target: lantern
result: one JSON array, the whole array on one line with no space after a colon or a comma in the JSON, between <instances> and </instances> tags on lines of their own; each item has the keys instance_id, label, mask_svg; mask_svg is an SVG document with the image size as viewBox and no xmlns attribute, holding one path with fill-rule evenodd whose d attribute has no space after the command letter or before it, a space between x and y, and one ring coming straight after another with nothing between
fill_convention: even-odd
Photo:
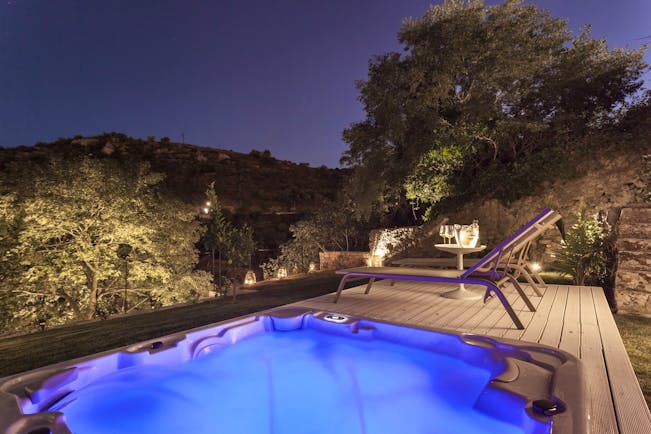
<instances>
[{"instance_id":1,"label":"lantern","mask_svg":"<svg viewBox=\"0 0 651 434\"><path fill-rule=\"evenodd\" d=\"M316 270L316 266L315 262L310 262L309 265L309 272L315 272Z\"/></svg>"},{"instance_id":2,"label":"lantern","mask_svg":"<svg viewBox=\"0 0 651 434\"><path fill-rule=\"evenodd\" d=\"M288 270L284 267L280 267L277 271L277 278L280 279L286 278L288 274L287 271Z\"/></svg>"},{"instance_id":3,"label":"lantern","mask_svg":"<svg viewBox=\"0 0 651 434\"><path fill-rule=\"evenodd\" d=\"M245 276L244 281L244 285L248 285L246 286L252 285L256 283L256 276L253 270L248 270Z\"/></svg>"}]
</instances>

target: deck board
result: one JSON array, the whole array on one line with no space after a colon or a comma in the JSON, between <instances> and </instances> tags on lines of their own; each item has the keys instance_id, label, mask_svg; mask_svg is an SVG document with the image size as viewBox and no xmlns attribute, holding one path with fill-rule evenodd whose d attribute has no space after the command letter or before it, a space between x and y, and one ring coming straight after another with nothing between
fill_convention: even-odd
<instances>
[{"instance_id":1,"label":"deck board","mask_svg":"<svg viewBox=\"0 0 651 434\"><path fill-rule=\"evenodd\" d=\"M568 286L563 285L558 287L555 301L550 311L550 314L545 328L539 341L540 344L548 345L554 347L558 347L561 339L561 335L563 327L568 295Z\"/></svg>"},{"instance_id":2,"label":"deck board","mask_svg":"<svg viewBox=\"0 0 651 434\"><path fill-rule=\"evenodd\" d=\"M610 390L605 363L602 352L600 334L592 291L580 291L581 319L580 349L581 359L591 373L590 379L587 383L587 394L591 397L593 412L589 422L591 432L596 434L601 433L616 433L618 429L612 399L609 393L602 393Z\"/></svg>"},{"instance_id":3,"label":"deck board","mask_svg":"<svg viewBox=\"0 0 651 434\"><path fill-rule=\"evenodd\" d=\"M620 433L638 432L645 433L651 433L651 416L629 360L622 340L612 316L608 315L609 309L606 301L595 295L600 291L593 290L594 303L601 332L602 346L605 360ZM643 430L639 431L641 426Z\"/></svg>"},{"instance_id":4,"label":"deck board","mask_svg":"<svg viewBox=\"0 0 651 434\"><path fill-rule=\"evenodd\" d=\"M519 338L524 341L534 342L538 343L548 322L554 302L558 294L558 285L548 285L538 306L537 315L532 320Z\"/></svg>"},{"instance_id":5,"label":"deck board","mask_svg":"<svg viewBox=\"0 0 651 434\"><path fill-rule=\"evenodd\" d=\"M580 295L582 291L578 290L574 287L568 287L567 302L565 306L565 313L564 317L560 343L558 347L563 350L580 357L581 331L580 300Z\"/></svg>"},{"instance_id":6,"label":"deck board","mask_svg":"<svg viewBox=\"0 0 651 434\"><path fill-rule=\"evenodd\" d=\"M338 303L334 304L334 293L298 302L292 305L318 310L324 310L423 327L486 335L539 343L563 349L581 359L585 369L587 394L590 399L590 427L592 433L651 434L651 417L613 318L601 288L560 285L548 285L541 297L533 296L530 286L524 287L537 311L530 313L515 291L507 289L503 292L526 327L517 331L499 300L494 297L484 304L482 300L456 300L440 297L441 293L455 289L455 285L400 281L392 285L390 281L376 281L368 295L364 294L365 284L344 290Z\"/></svg>"}]
</instances>

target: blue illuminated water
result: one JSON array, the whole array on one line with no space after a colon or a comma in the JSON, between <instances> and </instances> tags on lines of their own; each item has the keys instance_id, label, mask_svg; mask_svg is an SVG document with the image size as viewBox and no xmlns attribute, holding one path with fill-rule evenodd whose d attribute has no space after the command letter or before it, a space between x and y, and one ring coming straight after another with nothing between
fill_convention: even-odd
<instances>
[{"instance_id":1,"label":"blue illuminated water","mask_svg":"<svg viewBox=\"0 0 651 434\"><path fill-rule=\"evenodd\" d=\"M303 434L403 433L418 434L523 433L521 429L472 410L472 405L491 377L488 371L449 357L380 340L358 340L334 336L308 329L286 332L271 332L257 335L177 367L141 366L119 370L73 393L51 409L64 412L67 424L74 434L156 433Z\"/></svg>"}]
</instances>

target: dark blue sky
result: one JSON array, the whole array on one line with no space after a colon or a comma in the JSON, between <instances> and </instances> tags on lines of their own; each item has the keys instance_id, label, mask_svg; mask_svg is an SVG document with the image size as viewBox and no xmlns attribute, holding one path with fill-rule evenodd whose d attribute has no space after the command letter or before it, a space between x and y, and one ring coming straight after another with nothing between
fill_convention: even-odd
<instances>
[{"instance_id":1,"label":"dark blue sky","mask_svg":"<svg viewBox=\"0 0 651 434\"><path fill-rule=\"evenodd\" d=\"M336 166L346 146L341 139L341 130L364 116L353 82L365 78L370 56L399 48L395 37L404 16L421 16L431 2L420 0L175 0L0 0L0 146L10 147L81 134L86 136L114 130L138 137L153 135L179 141L183 132L186 143L243 151L268 149L278 158L318 165ZM550 9L555 16L569 18L573 30L586 23L593 24L593 36L606 36L611 47L638 47L645 42L651 43L651 0L536 0L537 5Z\"/></svg>"}]
</instances>

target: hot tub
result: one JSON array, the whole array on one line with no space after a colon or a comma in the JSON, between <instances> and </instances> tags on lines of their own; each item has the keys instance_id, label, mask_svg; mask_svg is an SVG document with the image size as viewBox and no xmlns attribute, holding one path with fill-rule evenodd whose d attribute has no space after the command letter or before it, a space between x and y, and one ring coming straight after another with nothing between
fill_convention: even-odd
<instances>
[{"instance_id":1,"label":"hot tub","mask_svg":"<svg viewBox=\"0 0 651 434\"><path fill-rule=\"evenodd\" d=\"M337 433L503 433L581 433L586 432L583 385L579 361L567 353L538 345L499 341L491 338L420 329L332 313L284 309L213 325L0 379L0 431L12 434L84 433L232 433Z\"/></svg>"}]
</instances>

